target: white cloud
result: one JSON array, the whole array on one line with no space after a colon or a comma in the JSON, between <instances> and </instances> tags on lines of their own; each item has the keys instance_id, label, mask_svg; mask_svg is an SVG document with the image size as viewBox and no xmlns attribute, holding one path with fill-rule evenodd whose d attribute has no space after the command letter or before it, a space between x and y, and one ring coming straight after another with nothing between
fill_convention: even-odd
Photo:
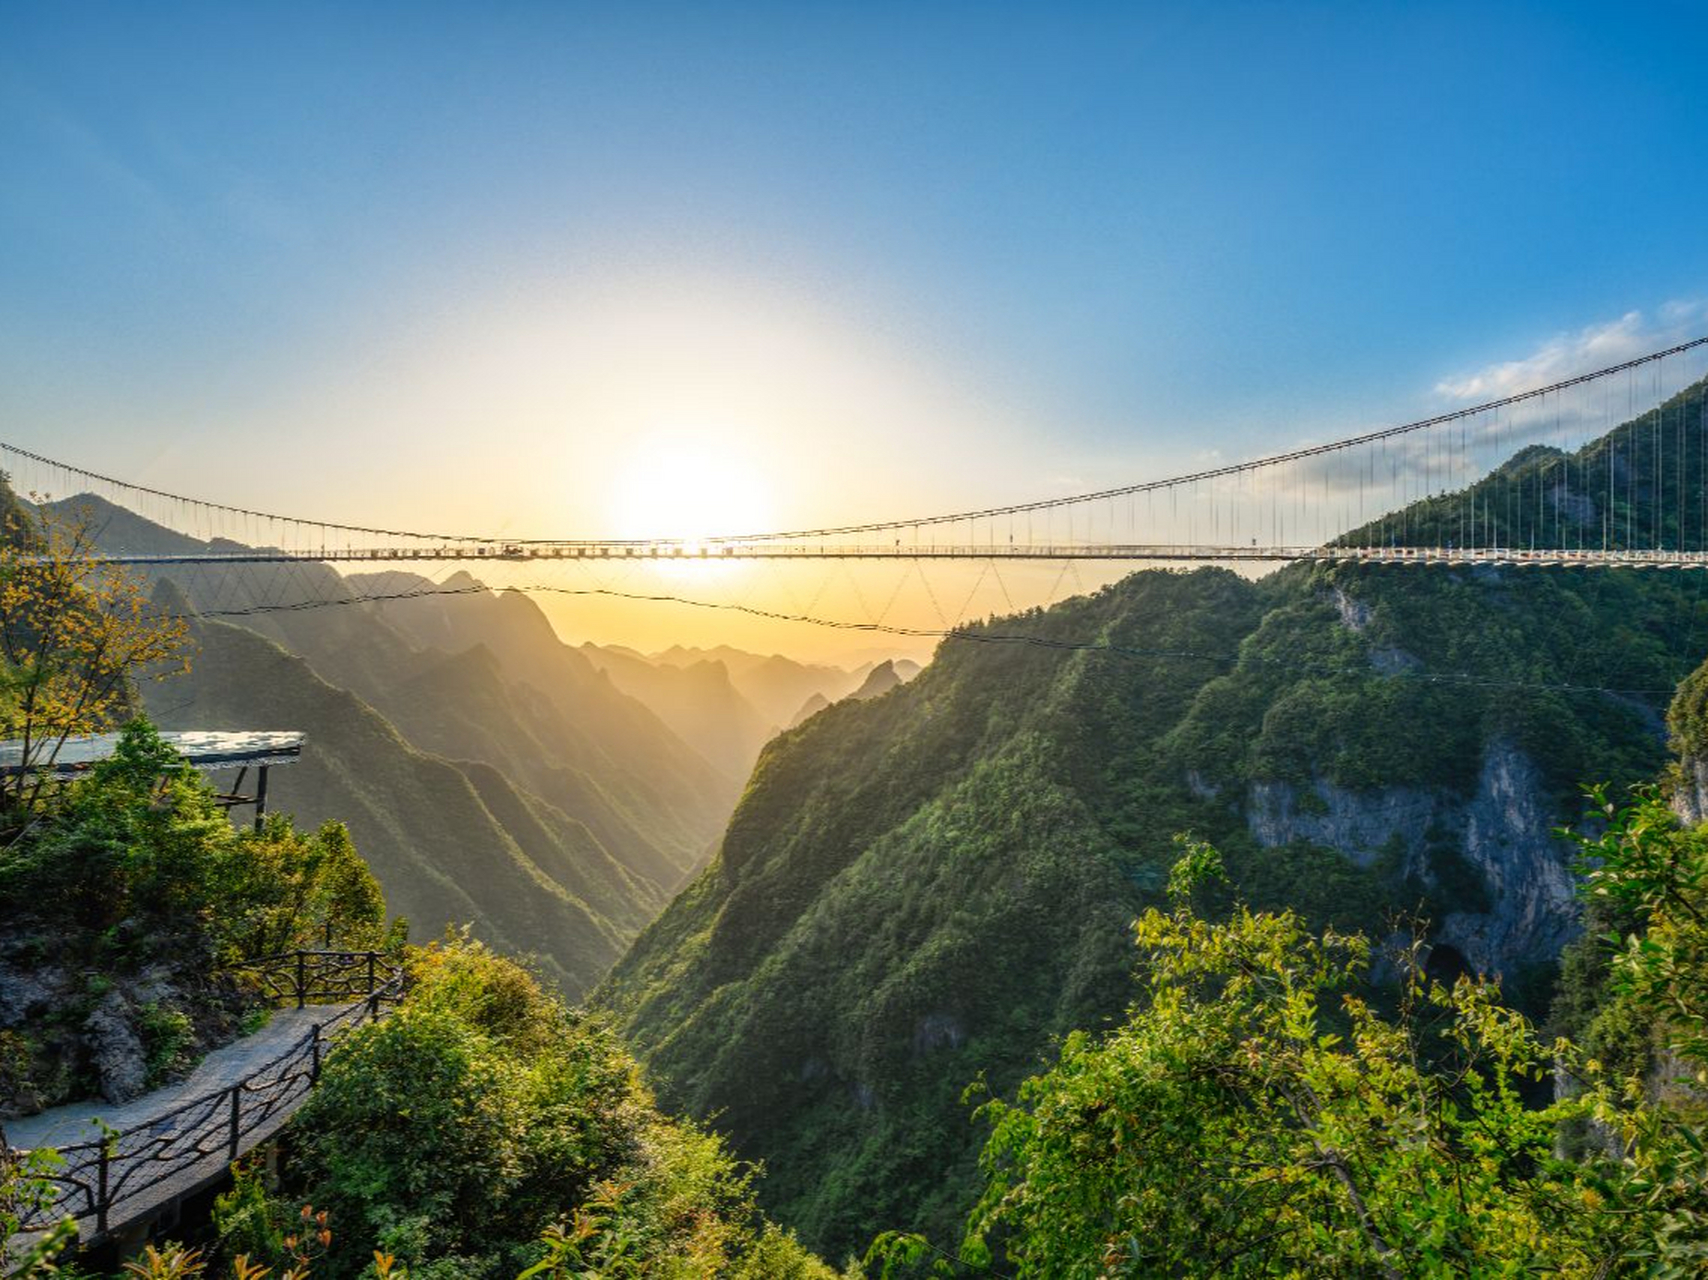
<instances>
[{"instance_id":1,"label":"white cloud","mask_svg":"<svg viewBox=\"0 0 1708 1280\"><path fill-rule=\"evenodd\" d=\"M1555 383L1593 370L1629 360L1694 334L1690 330L1708 317L1708 304L1701 300L1682 300L1665 303L1652 318L1634 309L1616 319L1548 340L1530 355L1520 359L1492 364L1472 373L1443 379L1436 385L1436 392L1453 401L1467 403L1496 400Z\"/></svg>"}]
</instances>

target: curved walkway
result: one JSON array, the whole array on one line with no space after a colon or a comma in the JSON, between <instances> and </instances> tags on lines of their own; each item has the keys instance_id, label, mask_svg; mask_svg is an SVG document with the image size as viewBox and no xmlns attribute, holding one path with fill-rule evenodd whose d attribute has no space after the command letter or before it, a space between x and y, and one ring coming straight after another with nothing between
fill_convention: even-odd
<instances>
[{"instance_id":1,"label":"curved walkway","mask_svg":"<svg viewBox=\"0 0 1708 1280\"><path fill-rule=\"evenodd\" d=\"M8 1139L17 1149L53 1148L64 1161L49 1178L59 1191L50 1210L22 1223L25 1232L43 1230L64 1217L74 1218L84 1244L151 1221L181 1198L223 1177L231 1161L274 1135L307 1098L319 1074L321 1060L341 1033L367 1019L377 1018L401 994L402 976L372 953L296 952L250 967L268 995L296 1007L277 1010L265 1028L210 1053L186 1081L119 1106L97 1101L68 1104L7 1125Z\"/></svg>"},{"instance_id":2,"label":"curved walkway","mask_svg":"<svg viewBox=\"0 0 1708 1280\"><path fill-rule=\"evenodd\" d=\"M22 1149L49 1147L59 1148L102 1140L101 1124L120 1131L137 1128L204 1095L226 1091L293 1047L309 1028L342 1011L343 1007L312 1006L301 1009L276 1010L266 1027L208 1054L186 1080L118 1105L95 1099L62 1105L25 1118L5 1121L6 1134L13 1145Z\"/></svg>"}]
</instances>

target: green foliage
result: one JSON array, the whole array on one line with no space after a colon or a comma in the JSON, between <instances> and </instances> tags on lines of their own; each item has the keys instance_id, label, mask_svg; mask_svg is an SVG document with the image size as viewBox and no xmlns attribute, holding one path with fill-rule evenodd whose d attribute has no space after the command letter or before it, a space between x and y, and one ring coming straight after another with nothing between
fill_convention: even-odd
<instances>
[{"instance_id":1,"label":"green foliage","mask_svg":"<svg viewBox=\"0 0 1708 1280\"><path fill-rule=\"evenodd\" d=\"M216 889L230 916L222 924L225 945L234 956L265 956L300 947L341 947L358 951L378 947L383 939L385 908L378 882L357 854L343 824L329 821L309 838L296 831L288 815L269 814L260 832L239 832L233 845L234 857L222 862Z\"/></svg>"},{"instance_id":2,"label":"green foliage","mask_svg":"<svg viewBox=\"0 0 1708 1280\"><path fill-rule=\"evenodd\" d=\"M954 1262L1048 1276L1522 1274L1696 1276L1708 1265L1708 1160L1700 1137L1708 1072L1708 829L1685 830L1650 790L1622 809L1593 792L1606 831L1584 843L1587 899L1628 913L1630 931L1610 935L1612 1006L1646 1011L1656 1050L1683 1082L1619 1076L1566 1039L1546 1044L1489 984L1462 978L1450 990L1422 975L1416 943L1401 959L1404 997L1389 1017L1360 997L1370 951L1361 935L1309 931L1295 914L1236 909L1221 923L1196 916L1182 891L1172 912L1148 911L1133 929L1144 956L1142 992L1123 1025L1106 1035L1070 1034L1051 1069L981 1109L993 1128L981 1162L986 1184ZM888 1276L938 1257L943 1274L958 1273L922 1236L889 1234L876 1241L870 1258ZM1213 851L1191 841L1175 872L1183 891L1213 863ZM1538 1087L1553 1077L1573 1086L1541 1105Z\"/></svg>"},{"instance_id":3,"label":"green foliage","mask_svg":"<svg viewBox=\"0 0 1708 1280\"><path fill-rule=\"evenodd\" d=\"M1590 794L1607 822L1600 837L1582 839L1588 899L1608 928L1596 941L1608 962L1591 976L1587 1036L1591 1045L1627 1078L1627 1092L1650 1102L1636 1117L1604 1128L1603 1141L1629 1150L1626 1192L1632 1214L1646 1227L1644 1256L1656 1276L1695 1276L1708 1271L1708 1162L1701 1136L1708 1119L1708 827L1685 827L1652 788L1639 790L1632 804L1615 807L1600 788Z\"/></svg>"},{"instance_id":4,"label":"green foliage","mask_svg":"<svg viewBox=\"0 0 1708 1280\"><path fill-rule=\"evenodd\" d=\"M1708 758L1708 663L1693 672L1683 681L1669 706L1667 720L1673 748L1682 756L1699 759Z\"/></svg>"},{"instance_id":5,"label":"green foliage","mask_svg":"<svg viewBox=\"0 0 1708 1280\"><path fill-rule=\"evenodd\" d=\"M330 1214L343 1240L321 1266L328 1276L364 1275L376 1247L416 1279L445 1272L459 1276L634 1274L690 1276L832 1273L756 1216L747 1174L728 1157L717 1138L661 1117L618 1041L602 1023L569 1009L542 989L532 973L464 938L410 953L411 996L391 1018L353 1033L327 1064L312 1099L293 1123L298 1142L293 1184ZM754 1258L769 1258L785 1270L753 1271Z\"/></svg>"},{"instance_id":6,"label":"green foliage","mask_svg":"<svg viewBox=\"0 0 1708 1280\"><path fill-rule=\"evenodd\" d=\"M986 1258L994 1241L1029 1275L1496 1273L1537 1266L1558 1274L1595 1274L1602 1257L1595 1236L1577 1228L1560 1213L1581 1191L1578 1170L1552 1158L1553 1125L1584 1100L1536 1111L1523 1104L1525 1082L1543 1077L1557 1049L1540 1044L1522 1019L1501 1008L1491 987L1464 981L1448 992L1411 969L1402 1018L1388 1023L1351 991L1364 975L1369 946L1357 935L1313 934L1294 915L1238 912L1225 924L1211 924L1184 910L1146 913L1134 930L1147 959L1144 996L1126 1024L1106 1038L1070 1036L1054 1069L1022 1086L1019 1105L987 1104L994 1131L984 1157L988 1185L971 1222L964 1253ZM1432 1052L1423 1028L1430 1018L1445 1018L1448 1060L1433 1070L1419 1066Z\"/></svg>"},{"instance_id":7,"label":"green foliage","mask_svg":"<svg viewBox=\"0 0 1708 1280\"><path fill-rule=\"evenodd\" d=\"M1345 535L1338 541L1345 546L1501 546L1517 548L1696 549L1708 544L1708 516L1697 499L1708 485L1708 461L1695 446L1683 447L1686 433L1695 438L1702 428L1708 381L1699 381L1571 454L1539 443L1524 447L1498 469L1463 490L1418 502Z\"/></svg>"},{"instance_id":8,"label":"green foliage","mask_svg":"<svg viewBox=\"0 0 1708 1280\"><path fill-rule=\"evenodd\" d=\"M260 1157L254 1152L231 1165L232 1186L215 1197L211 1218L218 1255L230 1259L241 1257L254 1260L277 1259L285 1254L285 1239L294 1225L284 1206L269 1197L263 1182Z\"/></svg>"},{"instance_id":9,"label":"green foliage","mask_svg":"<svg viewBox=\"0 0 1708 1280\"><path fill-rule=\"evenodd\" d=\"M1221 855L1214 847L1183 834L1176 839L1184 852L1170 870L1168 881L1168 896L1172 903L1189 905L1195 889L1211 881L1227 883L1227 876Z\"/></svg>"},{"instance_id":10,"label":"green foliage","mask_svg":"<svg viewBox=\"0 0 1708 1280\"><path fill-rule=\"evenodd\" d=\"M0 850L0 907L18 918L65 922L92 932L127 922L148 922L147 930L132 925L126 932L142 939L178 925L204 933L227 958L254 957L295 947L343 943L357 948L378 941L384 910L377 883L360 860L341 825L329 822L310 838L296 832L287 815L271 814L261 833L233 830L207 779L188 766L143 717L126 724L114 753L71 787L58 811L41 817L25 836Z\"/></svg>"},{"instance_id":11,"label":"green foliage","mask_svg":"<svg viewBox=\"0 0 1708 1280\"><path fill-rule=\"evenodd\" d=\"M1613 571L1490 572L1346 566L1293 568L1253 583L1219 571L1139 573L1099 593L970 630L894 697L834 707L778 739L762 757L715 861L642 936L596 997L619 1014L670 1105L719 1122L741 1154L766 1162L765 1204L822 1251L857 1249L880 1227L944 1236L963 1220L977 1181L976 1135L965 1122L959 1092L981 1072L1000 1093L1035 1071L1053 1036L1118 1017L1130 993L1129 921L1165 901L1174 833L1189 829L1219 850L1254 911L1294 911L1315 928L1386 933L1392 916L1431 921L1513 905L1466 853L1469 808L1515 777L1555 823L1579 817L1578 779L1599 775L1621 785L1654 775L1666 753L1654 730L1661 698L1627 691L1671 688L1695 663L1708 613L1708 579ZM1526 1010L1545 1006L1560 919L1501 963ZM1397 799L1388 829L1334 815L1372 812ZM1200 908L1226 907L1228 891L1212 882L1198 887ZM1289 817L1265 829L1256 812L1264 795ZM1374 847L1334 847L1348 828L1367 829ZM993 634L1030 636L1041 645L979 643ZM1103 653L1044 646L1106 644Z\"/></svg>"},{"instance_id":12,"label":"green foliage","mask_svg":"<svg viewBox=\"0 0 1708 1280\"><path fill-rule=\"evenodd\" d=\"M1638 789L1634 804L1616 807L1600 787L1591 792L1592 801L1607 821L1604 831L1596 838L1582 837L1586 890L1592 901L1605 901L1636 924L1623 935L1613 933L1612 983L1620 998L1645 1010L1671 1050L1691 1062L1708 1065L1708 828L1686 828L1652 788ZM1697 1083L1708 1084L1708 1074L1699 1073Z\"/></svg>"},{"instance_id":13,"label":"green foliage","mask_svg":"<svg viewBox=\"0 0 1708 1280\"><path fill-rule=\"evenodd\" d=\"M1581 777L1604 776L1623 786L1653 775L1662 763L1653 732L1653 704L1573 686L1602 685L1614 691L1671 688L1691 670L1707 610L1701 583L1588 570L1414 572L1411 568L1348 565L1294 570L1277 575L1271 589L1279 598L1241 647L1240 664L1207 685L1172 738L1187 765L1212 778L1283 780L1304 787L1318 780L1353 789L1399 785L1446 787L1467 794L1476 784L1486 742L1501 739L1522 751L1541 768L1557 805L1569 805ZM1358 631L1342 623L1337 605L1343 599L1368 612Z\"/></svg>"},{"instance_id":14,"label":"green foliage","mask_svg":"<svg viewBox=\"0 0 1708 1280\"><path fill-rule=\"evenodd\" d=\"M62 989L23 1026L10 1029L0 1064L1 1097L34 1096L51 1103L94 1087L76 1029L98 1002L133 1023L145 1047L147 1083L152 1087L184 1071L202 1051L237 1034L245 995L218 973L226 965L300 947L374 947L383 940L384 904L376 882L337 823L305 836L283 815L271 815L261 832L234 829L207 779L186 764L143 717L126 724L112 754L75 782L17 838L0 846L0 915L9 925L0 952L9 963L28 966Z\"/></svg>"},{"instance_id":15,"label":"green foliage","mask_svg":"<svg viewBox=\"0 0 1708 1280\"><path fill-rule=\"evenodd\" d=\"M145 584L129 570L96 556L93 522L84 512L67 519L40 506L26 513L0 476L0 728L0 736L15 743L23 767L0 777L0 827L10 839L26 828L41 811L56 804L62 784L51 767L69 737L106 730L133 709L135 680L151 668L156 679L174 666L182 670L183 621L149 609Z\"/></svg>"},{"instance_id":16,"label":"green foliage","mask_svg":"<svg viewBox=\"0 0 1708 1280\"><path fill-rule=\"evenodd\" d=\"M11 1280L29 1280L61 1273L55 1261L77 1238L76 1224L67 1219L28 1243L19 1237L19 1228L26 1215L32 1216L52 1203L56 1189L47 1179L60 1163L57 1153L47 1149L18 1155L0 1141L0 1260Z\"/></svg>"},{"instance_id":17,"label":"green foliage","mask_svg":"<svg viewBox=\"0 0 1708 1280\"><path fill-rule=\"evenodd\" d=\"M192 1019L182 1010L164 1007L158 1002L147 1002L138 1011L138 1029L141 1035L146 1055L146 1086L152 1089L189 1066L195 1035Z\"/></svg>"}]
</instances>

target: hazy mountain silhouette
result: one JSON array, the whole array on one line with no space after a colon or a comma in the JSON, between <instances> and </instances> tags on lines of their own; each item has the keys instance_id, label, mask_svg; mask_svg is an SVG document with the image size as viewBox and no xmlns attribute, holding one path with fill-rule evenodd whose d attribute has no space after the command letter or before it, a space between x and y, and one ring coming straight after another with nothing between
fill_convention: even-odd
<instances>
[{"instance_id":1,"label":"hazy mountain silhouette","mask_svg":"<svg viewBox=\"0 0 1708 1280\"><path fill-rule=\"evenodd\" d=\"M422 915L406 893L392 899L429 928L476 913L492 933L546 955L566 982L584 986L673 889L703 860L737 795L739 783L718 772L638 701L621 693L579 653L561 643L536 605L517 593L487 591L465 574L446 584L467 594L375 603L357 597L439 587L413 574L343 577L324 564L152 568L160 592L203 616L196 630L226 653L256 633L307 664L289 668L291 685L313 690L301 671L355 697L319 704L317 736L337 742L343 734L405 740L421 758L479 762L453 766L484 807L485 818L439 816L435 839L424 844L402 818L383 818L379 794L368 795L362 851L375 865L419 878L423 859L446 854L448 831L472 841L497 839L487 856L474 845L427 877L460 879L488 856L504 860L505 839L525 851L526 864L586 908L584 916L558 911L563 938L537 926L538 907L519 898L513 908L491 882L460 886L477 910L462 910L458 894L437 890ZM169 683L151 691L150 705L165 723L186 727L198 716L223 715L222 727L255 727L241 717L270 710L274 727L299 727L288 700L263 696L241 663L203 658L189 684ZM100 545L114 550L180 554L205 546L96 497L82 496L52 505L88 514ZM302 769L281 795L311 817L336 816L356 784L319 769ZM322 600L336 604L297 611L278 607ZM356 720L338 727L338 708Z\"/></svg>"},{"instance_id":2,"label":"hazy mountain silhouette","mask_svg":"<svg viewBox=\"0 0 1708 1280\"><path fill-rule=\"evenodd\" d=\"M589 644L582 645L579 651L610 680L613 686L649 707L678 735L725 776L744 783L762 746L775 734L777 726L758 711L736 688L723 661L703 660L684 666L654 662L633 652Z\"/></svg>"},{"instance_id":3,"label":"hazy mountain silhouette","mask_svg":"<svg viewBox=\"0 0 1708 1280\"><path fill-rule=\"evenodd\" d=\"M802 705L791 721L788 727L792 728L796 727L832 704L823 694L814 692Z\"/></svg>"},{"instance_id":4,"label":"hazy mountain silhouette","mask_svg":"<svg viewBox=\"0 0 1708 1280\"><path fill-rule=\"evenodd\" d=\"M840 666L802 663L779 654L761 655L726 646L705 649L676 646L651 656L654 662L683 668L705 660L724 664L733 685L771 725L788 726L804 701L816 693L833 702L858 687L862 676Z\"/></svg>"},{"instance_id":5,"label":"hazy mountain silhouette","mask_svg":"<svg viewBox=\"0 0 1708 1280\"><path fill-rule=\"evenodd\" d=\"M189 675L144 685L148 709L162 727L290 728L307 733L302 761L270 771L270 804L309 828L329 818L346 822L364 858L379 877L392 910L410 918L417 939L432 938L452 923L471 922L477 934L513 953L533 953L570 993L583 991L605 971L629 939L666 900L661 886L617 860L584 825L514 786L489 765L455 763L412 748L386 719L354 694L319 679L306 661L244 627L192 619L192 637L200 647ZM185 606L179 588L167 581L156 588L156 601L175 612Z\"/></svg>"}]
</instances>

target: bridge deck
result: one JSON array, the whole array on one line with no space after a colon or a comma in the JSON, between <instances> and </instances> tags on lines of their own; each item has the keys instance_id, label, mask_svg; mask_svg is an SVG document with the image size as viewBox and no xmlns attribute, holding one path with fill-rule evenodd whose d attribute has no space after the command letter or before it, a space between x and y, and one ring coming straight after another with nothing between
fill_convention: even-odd
<instances>
[{"instance_id":1,"label":"bridge deck","mask_svg":"<svg viewBox=\"0 0 1708 1280\"><path fill-rule=\"evenodd\" d=\"M1308 561L1425 565L1478 565L1684 568L1708 568L1708 551L1675 549L1618 549L1446 546L1282 546L1191 544L1005 543L920 543L905 541L876 545L804 540L800 541L517 544L452 544L402 547L212 550L174 554L100 554L84 557L91 563L168 568L302 563L363 564L402 562L658 561L807 560L1018 561L1106 560L1139 563L1237 562L1267 564Z\"/></svg>"}]
</instances>

